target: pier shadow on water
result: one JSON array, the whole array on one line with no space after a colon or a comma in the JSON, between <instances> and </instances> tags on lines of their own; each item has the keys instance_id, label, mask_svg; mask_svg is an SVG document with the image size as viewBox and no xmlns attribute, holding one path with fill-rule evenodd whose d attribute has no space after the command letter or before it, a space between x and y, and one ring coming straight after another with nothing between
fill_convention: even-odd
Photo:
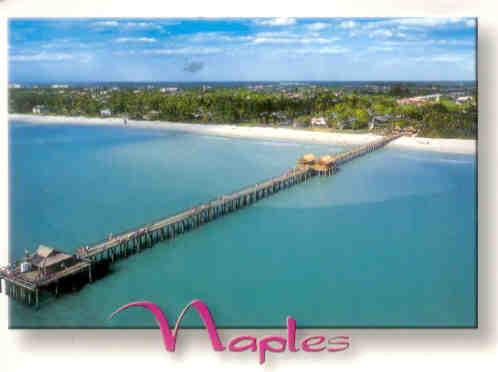
<instances>
[{"instance_id":1,"label":"pier shadow on water","mask_svg":"<svg viewBox=\"0 0 498 372\"><path fill-rule=\"evenodd\" d=\"M90 284L88 274L85 272L80 272L56 283L52 283L41 290L39 299L40 307L50 302L54 301L58 298L69 294L73 294L84 290L86 286ZM94 263L92 271L92 282L97 281L105 277L114 273L110 260L104 260ZM31 305L23 304L26 306L32 307Z\"/></svg>"}]
</instances>

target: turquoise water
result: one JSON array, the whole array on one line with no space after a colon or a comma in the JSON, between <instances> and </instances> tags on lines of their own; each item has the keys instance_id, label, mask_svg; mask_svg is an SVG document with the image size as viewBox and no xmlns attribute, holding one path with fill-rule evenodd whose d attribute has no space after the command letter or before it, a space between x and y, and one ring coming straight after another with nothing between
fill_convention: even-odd
<instances>
[{"instance_id":1,"label":"turquoise water","mask_svg":"<svg viewBox=\"0 0 498 372\"><path fill-rule=\"evenodd\" d=\"M218 325L222 327L284 327L286 315L292 315L301 327L375 327L474 326L476 321L475 260L476 248L475 157L421 152L386 148L345 165L336 176L316 179L278 194L169 242L163 243L115 264L110 275L76 292L55 299L47 298L38 311L13 301L10 306L10 327L154 327L154 320L145 310L131 309L109 321L108 315L119 306L138 299L159 303L173 320L186 303L197 297L207 303ZM227 192L278 174L290 167L304 152L327 153L343 150L332 146L210 137L170 131L98 127L26 125L10 123L11 258L20 258L26 248L32 250L41 243L69 251L80 245L100 240L107 234L140 225ZM200 326L195 316L188 314L184 322L188 326Z\"/></svg>"}]
</instances>

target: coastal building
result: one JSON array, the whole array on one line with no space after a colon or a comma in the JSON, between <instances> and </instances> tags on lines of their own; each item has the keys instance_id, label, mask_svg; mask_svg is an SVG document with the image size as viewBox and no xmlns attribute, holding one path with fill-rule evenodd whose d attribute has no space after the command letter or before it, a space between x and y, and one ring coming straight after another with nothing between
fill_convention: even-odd
<instances>
[{"instance_id":1,"label":"coastal building","mask_svg":"<svg viewBox=\"0 0 498 372\"><path fill-rule=\"evenodd\" d=\"M27 262L28 266L44 274L56 272L62 270L67 267L71 266L74 262L74 256L55 250L54 248L42 245L39 245L35 253L27 258Z\"/></svg>"},{"instance_id":2,"label":"coastal building","mask_svg":"<svg viewBox=\"0 0 498 372\"><path fill-rule=\"evenodd\" d=\"M69 88L69 85L65 84L52 84L51 87L53 89L65 89Z\"/></svg>"},{"instance_id":3,"label":"coastal building","mask_svg":"<svg viewBox=\"0 0 498 372\"><path fill-rule=\"evenodd\" d=\"M327 122L325 118L323 117L313 117L310 122L311 126L327 126Z\"/></svg>"},{"instance_id":4,"label":"coastal building","mask_svg":"<svg viewBox=\"0 0 498 372\"><path fill-rule=\"evenodd\" d=\"M298 99L302 99L303 97L303 93L301 92L290 92L286 94L289 98Z\"/></svg>"},{"instance_id":5,"label":"coastal building","mask_svg":"<svg viewBox=\"0 0 498 372\"><path fill-rule=\"evenodd\" d=\"M143 115L143 119L146 120L157 120L159 117L159 111L154 110L150 110L150 111Z\"/></svg>"},{"instance_id":6,"label":"coastal building","mask_svg":"<svg viewBox=\"0 0 498 372\"><path fill-rule=\"evenodd\" d=\"M304 120L300 118L297 118L292 121L292 127L295 128L304 128L308 126L308 125Z\"/></svg>"},{"instance_id":7,"label":"coastal building","mask_svg":"<svg viewBox=\"0 0 498 372\"><path fill-rule=\"evenodd\" d=\"M321 175L330 175L335 172L337 168L336 159L329 155L325 155L318 158L312 153L309 153L304 155L298 159L297 164L298 168L312 169L316 174Z\"/></svg>"},{"instance_id":8,"label":"coastal building","mask_svg":"<svg viewBox=\"0 0 498 372\"><path fill-rule=\"evenodd\" d=\"M402 131L403 135L411 136L413 137L417 136L418 132L418 131L415 127L411 126L409 126L405 128L404 127Z\"/></svg>"},{"instance_id":9,"label":"coastal building","mask_svg":"<svg viewBox=\"0 0 498 372\"><path fill-rule=\"evenodd\" d=\"M100 110L100 116L105 117L110 117L112 115L112 111L109 109L108 108Z\"/></svg>"},{"instance_id":10,"label":"coastal building","mask_svg":"<svg viewBox=\"0 0 498 372\"><path fill-rule=\"evenodd\" d=\"M337 167L335 158L329 155L324 155L326 156L321 156L318 160L312 167L313 170L319 175L330 175L334 173L336 171Z\"/></svg>"},{"instance_id":11,"label":"coastal building","mask_svg":"<svg viewBox=\"0 0 498 372\"><path fill-rule=\"evenodd\" d=\"M23 87L19 84L9 84L8 87L10 89L19 89Z\"/></svg>"},{"instance_id":12,"label":"coastal building","mask_svg":"<svg viewBox=\"0 0 498 372\"><path fill-rule=\"evenodd\" d=\"M415 137L418 135L418 131L415 127L411 126L405 127L400 127L399 125L395 125L392 131L393 134L396 135L402 135Z\"/></svg>"},{"instance_id":13,"label":"coastal building","mask_svg":"<svg viewBox=\"0 0 498 372\"><path fill-rule=\"evenodd\" d=\"M179 89L176 87L164 87L160 89L160 92L163 93L173 93L178 92Z\"/></svg>"},{"instance_id":14,"label":"coastal building","mask_svg":"<svg viewBox=\"0 0 498 372\"><path fill-rule=\"evenodd\" d=\"M420 96L398 99L397 102L398 105L405 105L410 104L418 106L432 102L436 102L436 103L440 101L441 94L432 94L430 95Z\"/></svg>"},{"instance_id":15,"label":"coastal building","mask_svg":"<svg viewBox=\"0 0 498 372\"><path fill-rule=\"evenodd\" d=\"M384 115L380 116L373 116L369 123L368 128L369 126L369 130L373 130L375 128L384 128L390 126L391 126L391 122L392 116L390 115Z\"/></svg>"},{"instance_id":16,"label":"coastal building","mask_svg":"<svg viewBox=\"0 0 498 372\"><path fill-rule=\"evenodd\" d=\"M45 114L49 112L47 107L43 105L35 105L32 109L32 113L35 114Z\"/></svg>"},{"instance_id":17,"label":"coastal building","mask_svg":"<svg viewBox=\"0 0 498 372\"><path fill-rule=\"evenodd\" d=\"M465 96L466 94L466 92L462 91L455 91L447 93L447 96L455 100L459 97Z\"/></svg>"},{"instance_id":18,"label":"coastal building","mask_svg":"<svg viewBox=\"0 0 498 372\"><path fill-rule=\"evenodd\" d=\"M292 125L292 119L291 119L283 112L272 112L270 115L272 121L276 124L280 126L288 126Z\"/></svg>"},{"instance_id":19,"label":"coastal building","mask_svg":"<svg viewBox=\"0 0 498 372\"><path fill-rule=\"evenodd\" d=\"M206 111L204 108L200 107L197 110L191 113L192 117L196 120L211 121L213 116L211 112L210 111Z\"/></svg>"},{"instance_id":20,"label":"coastal building","mask_svg":"<svg viewBox=\"0 0 498 372\"><path fill-rule=\"evenodd\" d=\"M310 166L316 163L316 158L314 154L310 153L308 153L299 158L297 162L298 166Z\"/></svg>"},{"instance_id":21,"label":"coastal building","mask_svg":"<svg viewBox=\"0 0 498 372\"><path fill-rule=\"evenodd\" d=\"M357 119L355 118L349 118L339 122L337 125L338 129L342 130L345 129L352 129Z\"/></svg>"},{"instance_id":22,"label":"coastal building","mask_svg":"<svg viewBox=\"0 0 498 372\"><path fill-rule=\"evenodd\" d=\"M462 96L457 98L456 98L455 102L458 104L462 104L470 102L472 102L473 98L472 96Z\"/></svg>"}]
</instances>

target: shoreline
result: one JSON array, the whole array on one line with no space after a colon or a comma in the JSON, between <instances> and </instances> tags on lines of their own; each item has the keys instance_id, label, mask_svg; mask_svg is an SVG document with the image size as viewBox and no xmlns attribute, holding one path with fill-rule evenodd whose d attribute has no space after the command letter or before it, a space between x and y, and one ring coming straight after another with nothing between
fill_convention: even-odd
<instances>
[{"instance_id":1,"label":"shoreline","mask_svg":"<svg viewBox=\"0 0 498 372\"><path fill-rule=\"evenodd\" d=\"M230 124L200 124L159 121L128 120L127 127L138 128L172 130L223 137L272 140L281 140L310 143L340 145L344 146L361 145L382 137L371 133L347 133L311 131L299 129L250 126L242 126ZM388 146L401 148L458 154L476 154L476 140L468 139L455 139L408 137L402 137L391 142ZM35 124L94 125L101 125L123 127L123 118L98 118L55 116L43 116L28 114L9 114L7 119Z\"/></svg>"}]
</instances>

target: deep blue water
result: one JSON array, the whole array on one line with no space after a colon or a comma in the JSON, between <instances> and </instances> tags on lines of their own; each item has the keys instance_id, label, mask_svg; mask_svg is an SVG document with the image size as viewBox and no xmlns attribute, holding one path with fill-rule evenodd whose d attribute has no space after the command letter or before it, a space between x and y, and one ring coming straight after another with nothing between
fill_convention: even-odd
<instances>
[{"instance_id":1,"label":"deep blue water","mask_svg":"<svg viewBox=\"0 0 498 372\"><path fill-rule=\"evenodd\" d=\"M178 238L115 264L111 274L93 284L54 300L47 297L38 311L11 301L10 327L150 327L156 325L146 310L132 309L109 321L108 315L119 306L135 300L149 300L159 303L173 320L185 304L195 298L205 300L220 327L283 327L287 315L292 315L301 327L393 326L414 327L427 326L466 327L475 325L475 278L476 240L475 157L401 150L388 147L346 165L333 177L314 179ZM25 249L34 250L39 243L70 251L78 246L103 239L105 235L143 224L201 202L280 173L293 165L296 159L305 152L320 154L341 151L339 147L307 144L220 138L169 131L101 127L10 124L10 168L11 258L20 258ZM186 325L200 325L194 315L187 315Z\"/></svg>"}]
</instances>

